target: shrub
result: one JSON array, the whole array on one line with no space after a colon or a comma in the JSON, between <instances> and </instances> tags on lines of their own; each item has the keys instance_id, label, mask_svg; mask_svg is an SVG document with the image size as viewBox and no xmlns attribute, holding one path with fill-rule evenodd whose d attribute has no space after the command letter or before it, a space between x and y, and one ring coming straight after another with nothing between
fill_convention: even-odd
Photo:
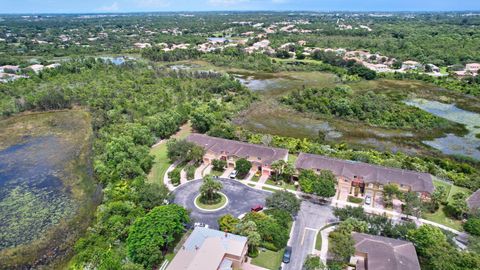
<instances>
[{"instance_id":1,"label":"shrub","mask_svg":"<svg viewBox=\"0 0 480 270\"><path fill-rule=\"evenodd\" d=\"M224 160L215 159L212 161L213 169L213 170L218 171L223 171L227 164L228 163Z\"/></svg>"},{"instance_id":2,"label":"shrub","mask_svg":"<svg viewBox=\"0 0 480 270\"><path fill-rule=\"evenodd\" d=\"M466 231L471 234L473 235L480 236L480 218L469 218L464 224L463 226L465 230Z\"/></svg>"},{"instance_id":3,"label":"shrub","mask_svg":"<svg viewBox=\"0 0 480 270\"><path fill-rule=\"evenodd\" d=\"M194 179L195 177L195 173L196 167L192 165L189 165L185 167L185 170L187 174L187 179L190 180Z\"/></svg>"},{"instance_id":4,"label":"shrub","mask_svg":"<svg viewBox=\"0 0 480 270\"><path fill-rule=\"evenodd\" d=\"M181 172L181 170L177 168L175 168L175 169L168 173L168 177L170 178L172 185L176 186L180 184Z\"/></svg>"},{"instance_id":5,"label":"shrub","mask_svg":"<svg viewBox=\"0 0 480 270\"><path fill-rule=\"evenodd\" d=\"M235 165L235 169L237 170L239 177L240 178L244 178L248 173L252 167L252 166L251 162L243 158L242 158L238 160L237 160Z\"/></svg>"}]
</instances>

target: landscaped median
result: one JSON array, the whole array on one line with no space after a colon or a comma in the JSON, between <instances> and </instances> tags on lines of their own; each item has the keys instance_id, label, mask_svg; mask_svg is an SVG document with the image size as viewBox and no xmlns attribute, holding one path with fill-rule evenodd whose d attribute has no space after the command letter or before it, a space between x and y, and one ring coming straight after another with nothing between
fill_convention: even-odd
<instances>
[{"instance_id":1,"label":"landscaped median","mask_svg":"<svg viewBox=\"0 0 480 270\"><path fill-rule=\"evenodd\" d=\"M216 193L220 196L220 201L219 199L218 203L211 204L203 203L201 199L201 195L200 194L195 198L194 203L197 208L204 211L217 211L222 209L227 205L229 201L227 196L224 194L220 192Z\"/></svg>"}]
</instances>

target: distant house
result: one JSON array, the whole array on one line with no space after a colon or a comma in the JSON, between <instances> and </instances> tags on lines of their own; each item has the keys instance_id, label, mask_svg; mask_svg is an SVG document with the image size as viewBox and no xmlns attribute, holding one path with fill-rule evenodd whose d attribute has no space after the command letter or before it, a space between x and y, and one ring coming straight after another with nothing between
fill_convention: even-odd
<instances>
[{"instance_id":1,"label":"distant house","mask_svg":"<svg viewBox=\"0 0 480 270\"><path fill-rule=\"evenodd\" d=\"M26 69L31 70L36 73L38 74L39 73L45 68L45 66L40 64L35 64L33 65L32 65L26 68Z\"/></svg>"},{"instance_id":2,"label":"distant house","mask_svg":"<svg viewBox=\"0 0 480 270\"><path fill-rule=\"evenodd\" d=\"M222 270L241 269L248 249L247 241L247 237L227 233L203 227L196 227L166 269L167 270Z\"/></svg>"},{"instance_id":3,"label":"distant house","mask_svg":"<svg viewBox=\"0 0 480 270\"><path fill-rule=\"evenodd\" d=\"M437 66L433 64L429 64L425 65L428 66L431 71L431 72L435 73L439 73L440 72L440 68Z\"/></svg>"},{"instance_id":4,"label":"distant house","mask_svg":"<svg viewBox=\"0 0 480 270\"><path fill-rule=\"evenodd\" d=\"M470 210L480 210L480 189L479 189L471 195L467 200L467 204Z\"/></svg>"},{"instance_id":5,"label":"distant house","mask_svg":"<svg viewBox=\"0 0 480 270\"><path fill-rule=\"evenodd\" d=\"M353 233L353 238L355 242L355 255L351 259L351 263L356 265L356 270L421 270L420 266L414 245L410 242L396 239L359 233Z\"/></svg>"},{"instance_id":6,"label":"distant house","mask_svg":"<svg viewBox=\"0 0 480 270\"><path fill-rule=\"evenodd\" d=\"M11 73L16 73L20 71L20 70L19 66L9 65L4 65L6 66L1 66L0 68L0 72Z\"/></svg>"},{"instance_id":7,"label":"distant house","mask_svg":"<svg viewBox=\"0 0 480 270\"><path fill-rule=\"evenodd\" d=\"M469 71L473 73L478 73L478 72L480 69L480 64L478 63L469 63L471 64L466 64L465 69L467 71Z\"/></svg>"},{"instance_id":8,"label":"distant house","mask_svg":"<svg viewBox=\"0 0 480 270\"><path fill-rule=\"evenodd\" d=\"M252 163L252 169L262 172L262 174L270 175L272 171L271 166L272 163L278 160L288 161L288 151L284 149L276 148L230 140L208 136L206 135L194 133L188 136L186 140L194 143L204 148L206 152L203 159L204 163L209 164L215 159L221 159L226 161L228 167L234 167L236 161L240 158L244 158L248 160Z\"/></svg>"},{"instance_id":9,"label":"distant house","mask_svg":"<svg viewBox=\"0 0 480 270\"><path fill-rule=\"evenodd\" d=\"M140 43L136 42L138 43L134 43L134 47L140 49L148 48L152 47L150 43Z\"/></svg>"},{"instance_id":10,"label":"distant house","mask_svg":"<svg viewBox=\"0 0 480 270\"><path fill-rule=\"evenodd\" d=\"M298 157L295 165L298 170L310 169L315 171L326 170L332 171L336 176L340 185L352 187L358 187L363 192L367 189L375 191L382 191L385 184L394 184L398 185L399 189L403 191L411 191L417 193L424 198L429 198L434 190L432 178L430 174L411 171L394 168L390 168L361 162L336 159L318 155L301 153Z\"/></svg>"},{"instance_id":11,"label":"distant house","mask_svg":"<svg viewBox=\"0 0 480 270\"><path fill-rule=\"evenodd\" d=\"M421 64L419 62L413 61L406 61L402 63L402 69L405 70L416 70L421 67Z\"/></svg>"}]
</instances>

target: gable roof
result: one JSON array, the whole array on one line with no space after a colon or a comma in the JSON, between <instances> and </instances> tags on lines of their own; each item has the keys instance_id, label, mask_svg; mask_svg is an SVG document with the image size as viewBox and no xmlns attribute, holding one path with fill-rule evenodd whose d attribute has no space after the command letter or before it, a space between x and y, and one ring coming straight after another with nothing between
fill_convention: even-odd
<instances>
[{"instance_id":1,"label":"gable roof","mask_svg":"<svg viewBox=\"0 0 480 270\"><path fill-rule=\"evenodd\" d=\"M227 255L241 257L247 242L247 238L246 237L223 232L203 227L196 227L172 261L168 266L166 270L196 270L200 269L211 270L209 269L215 270L222 266L226 266L232 263L224 257Z\"/></svg>"},{"instance_id":2,"label":"gable roof","mask_svg":"<svg viewBox=\"0 0 480 270\"><path fill-rule=\"evenodd\" d=\"M323 169L332 171L337 176L341 176L352 180L354 176L363 177L363 181L367 183L379 183L384 185L392 182L410 186L412 191L433 193L434 189L432 178L430 174L380 166L361 162L346 160L341 160L313 154L300 153L296 162L296 169Z\"/></svg>"},{"instance_id":3,"label":"gable roof","mask_svg":"<svg viewBox=\"0 0 480 270\"><path fill-rule=\"evenodd\" d=\"M479 189L473 193L467 200L467 204L469 208L473 210L474 209L480 209L480 189Z\"/></svg>"},{"instance_id":4,"label":"gable roof","mask_svg":"<svg viewBox=\"0 0 480 270\"><path fill-rule=\"evenodd\" d=\"M261 162L265 164L270 164L277 160L282 160L286 159L288 154L288 150L279 148L268 147L260 145L253 144L213 137L196 133L192 133L194 134L189 135L186 140L194 143L202 147L207 151L211 151L217 154L225 153L229 155L245 158L250 156L253 157L261 158Z\"/></svg>"},{"instance_id":5,"label":"gable roof","mask_svg":"<svg viewBox=\"0 0 480 270\"><path fill-rule=\"evenodd\" d=\"M363 263L359 269L364 268L370 270L421 270L415 248L411 242L390 238L359 233L353 233L353 238L355 242L355 248L356 252L367 254L366 260L360 260L356 263Z\"/></svg>"}]
</instances>

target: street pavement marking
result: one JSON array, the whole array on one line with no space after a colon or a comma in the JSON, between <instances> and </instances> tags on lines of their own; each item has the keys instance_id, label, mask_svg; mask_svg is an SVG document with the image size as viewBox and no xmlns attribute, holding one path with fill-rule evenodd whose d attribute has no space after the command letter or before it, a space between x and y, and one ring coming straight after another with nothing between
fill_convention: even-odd
<instances>
[{"instance_id":1,"label":"street pavement marking","mask_svg":"<svg viewBox=\"0 0 480 270\"><path fill-rule=\"evenodd\" d=\"M305 236L306 231L309 230L316 232L318 231L317 229L309 228L310 227L305 227L303 231L301 243L302 247L303 245L303 244Z\"/></svg>"}]
</instances>

